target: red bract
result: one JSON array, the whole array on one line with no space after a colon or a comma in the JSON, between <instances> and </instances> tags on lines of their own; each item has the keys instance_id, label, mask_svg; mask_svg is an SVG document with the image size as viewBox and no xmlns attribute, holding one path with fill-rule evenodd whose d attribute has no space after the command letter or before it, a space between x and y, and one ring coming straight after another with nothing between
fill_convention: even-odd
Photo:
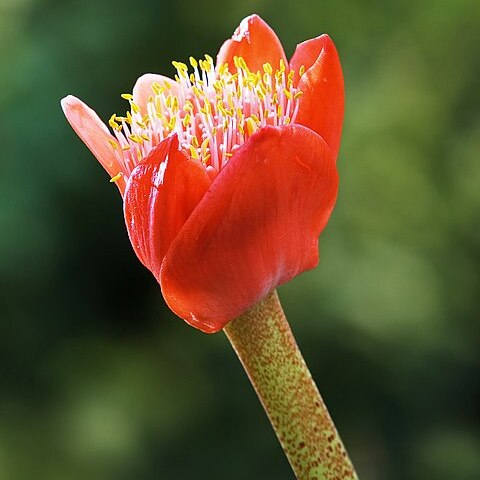
<instances>
[{"instance_id":1,"label":"red bract","mask_svg":"<svg viewBox=\"0 0 480 480\"><path fill-rule=\"evenodd\" d=\"M330 38L324 35L300 44L288 65L282 46L272 29L255 14L243 20L231 39L226 41L220 50L215 67L210 56L198 62L191 58L192 74L186 65L174 61L177 72L175 80L149 73L139 78L131 95L124 95L132 107L125 117L111 116L112 135L94 112L77 98L69 96L61 101L66 115L74 129L111 176L123 196L126 224L133 247L140 260L154 275L160 284L164 298L171 309L190 324L205 332L215 332L256 303L276 287L318 263L318 237L327 222L336 200L338 180L335 164L340 142L344 106L343 77L337 52Z\"/></svg>"}]
</instances>

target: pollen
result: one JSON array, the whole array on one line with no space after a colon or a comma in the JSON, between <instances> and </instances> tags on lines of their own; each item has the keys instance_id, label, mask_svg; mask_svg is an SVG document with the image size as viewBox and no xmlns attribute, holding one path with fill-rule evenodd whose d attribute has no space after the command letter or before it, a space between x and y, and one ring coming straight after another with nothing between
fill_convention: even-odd
<instances>
[{"instance_id":1,"label":"pollen","mask_svg":"<svg viewBox=\"0 0 480 480\"><path fill-rule=\"evenodd\" d=\"M130 107L124 116L113 115L108 122L116 139L110 141L110 146L127 174L159 143L173 133L178 135L179 147L188 157L218 171L222 169L239 148L260 129L266 126L279 126L294 123L302 93L294 83L295 72L288 69L282 59L277 66L265 62L262 71L251 71L242 57L234 57L232 66L226 63L215 68L213 58L206 54L203 59L189 58L189 66L181 62L172 62L176 71L175 82L152 83L151 94L146 105L138 106L132 94L123 94L122 98L128 101ZM302 65L298 73L301 77L306 70ZM117 181L121 177L116 175L111 181Z\"/></svg>"},{"instance_id":2,"label":"pollen","mask_svg":"<svg viewBox=\"0 0 480 480\"><path fill-rule=\"evenodd\" d=\"M114 183L121 179L123 175L122 171L121 173L120 171L119 173L110 179L110 183Z\"/></svg>"}]
</instances>

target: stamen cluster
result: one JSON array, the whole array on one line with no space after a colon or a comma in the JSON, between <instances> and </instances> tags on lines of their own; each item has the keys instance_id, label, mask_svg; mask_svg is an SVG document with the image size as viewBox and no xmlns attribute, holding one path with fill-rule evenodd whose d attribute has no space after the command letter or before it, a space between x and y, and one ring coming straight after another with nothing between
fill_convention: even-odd
<instances>
[{"instance_id":1,"label":"stamen cluster","mask_svg":"<svg viewBox=\"0 0 480 480\"><path fill-rule=\"evenodd\" d=\"M251 72L242 57L234 57L235 74L231 72L227 63L215 68L212 57L205 55L204 59L198 61L191 57L189 61L194 71L189 73L189 66L180 62L172 62L176 70L175 82L153 83L151 96L143 112L129 93L121 96L130 103L130 109L125 116L112 115L109 122L117 141L110 140L118 159L128 173L159 143L172 133L177 133L180 147L186 154L218 172L241 145L259 128L269 125L276 126L289 124L297 113L298 99L303 93L293 86L294 71L287 72L285 64L281 59L276 71L269 63L263 64L263 71ZM303 66L298 73L303 74Z\"/></svg>"}]
</instances>

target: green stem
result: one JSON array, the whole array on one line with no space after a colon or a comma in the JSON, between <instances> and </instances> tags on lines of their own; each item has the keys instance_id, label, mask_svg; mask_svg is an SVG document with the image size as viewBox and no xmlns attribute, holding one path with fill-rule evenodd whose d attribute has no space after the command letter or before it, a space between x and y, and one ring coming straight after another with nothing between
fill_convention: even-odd
<instances>
[{"instance_id":1,"label":"green stem","mask_svg":"<svg viewBox=\"0 0 480 480\"><path fill-rule=\"evenodd\" d=\"M244 367L261 401L294 472L298 480L355 480L357 476L336 429L302 356L280 304L275 290L259 303L241 316L229 323L224 330Z\"/></svg>"}]
</instances>

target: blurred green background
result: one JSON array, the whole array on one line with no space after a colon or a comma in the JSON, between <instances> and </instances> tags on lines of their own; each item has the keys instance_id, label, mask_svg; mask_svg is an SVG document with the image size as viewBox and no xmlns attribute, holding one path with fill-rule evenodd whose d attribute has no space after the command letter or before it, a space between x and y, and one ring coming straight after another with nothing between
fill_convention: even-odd
<instances>
[{"instance_id":1,"label":"blurred green background","mask_svg":"<svg viewBox=\"0 0 480 480\"><path fill-rule=\"evenodd\" d=\"M327 31L334 38L344 65L347 97L345 127L339 163L341 187L337 208L321 240L321 265L280 289L281 298L300 345L363 480L477 480L480 476L480 323L480 2L475 0L375 1L252 0L219 2L127 0L0 0L0 360L0 480L77 480L228 479L292 479L289 467L250 385L223 334L207 336L187 326L166 310L156 282L134 257L123 223L121 200L114 185L64 120L58 100L71 92L86 101L105 119L126 107L119 94L131 90L136 78L144 72L172 73L171 61L215 52L244 16L256 11L275 29L290 56L298 42Z\"/></svg>"}]
</instances>

